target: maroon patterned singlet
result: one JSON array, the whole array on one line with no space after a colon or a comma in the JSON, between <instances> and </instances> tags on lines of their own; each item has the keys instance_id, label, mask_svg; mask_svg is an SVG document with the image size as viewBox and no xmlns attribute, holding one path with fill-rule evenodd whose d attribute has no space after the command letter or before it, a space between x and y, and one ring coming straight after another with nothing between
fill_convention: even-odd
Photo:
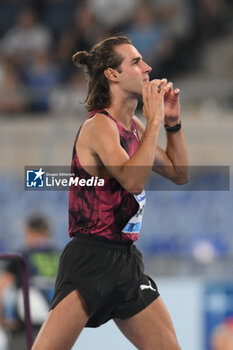
<instances>
[{"instance_id":1,"label":"maroon patterned singlet","mask_svg":"<svg viewBox=\"0 0 233 350\"><path fill-rule=\"evenodd\" d=\"M71 237L78 233L86 234L101 237L117 241L133 241L137 240L141 225L143 211L145 204L145 191L138 195L134 195L125 190L115 178L104 179L104 186L89 186L71 185L69 195L69 234ZM101 113L105 117L111 118L116 124L119 130L121 147L123 147L130 157L134 154L138 147L139 143L139 139L137 129L134 121L132 119L132 132L126 129L116 120L112 117L104 110L92 111L87 117L87 119L92 117L97 113ZM75 174L74 176L80 179L85 179L86 181L92 177L88 172L84 170L80 163L77 155L75 146L78 138L79 133L78 131L75 141L71 166L71 173Z\"/></svg>"}]
</instances>

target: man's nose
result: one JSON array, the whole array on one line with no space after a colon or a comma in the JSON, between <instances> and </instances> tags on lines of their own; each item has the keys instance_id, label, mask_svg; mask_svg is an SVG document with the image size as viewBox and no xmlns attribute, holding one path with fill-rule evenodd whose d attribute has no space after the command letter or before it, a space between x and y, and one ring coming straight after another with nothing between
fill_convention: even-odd
<instances>
[{"instance_id":1,"label":"man's nose","mask_svg":"<svg viewBox=\"0 0 233 350\"><path fill-rule=\"evenodd\" d=\"M147 64L143 61L144 66L143 69L144 72L148 72L148 73L152 71L152 68Z\"/></svg>"}]
</instances>

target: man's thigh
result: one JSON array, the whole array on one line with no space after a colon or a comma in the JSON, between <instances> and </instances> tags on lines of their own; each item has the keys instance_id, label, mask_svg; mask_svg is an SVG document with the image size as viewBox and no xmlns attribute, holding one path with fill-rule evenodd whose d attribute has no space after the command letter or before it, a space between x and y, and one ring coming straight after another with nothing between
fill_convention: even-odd
<instances>
[{"instance_id":1,"label":"man's thigh","mask_svg":"<svg viewBox=\"0 0 233 350\"><path fill-rule=\"evenodd\" d=\"M125 336L135 345L137 349L144 350L180 350L176 336L174 327L171 318L165 305L161 297L159 297L147 307L143 310L137 314L129 318L124 320L116 319L114 320L116 324Z\"/></svg>"}]
</instances>

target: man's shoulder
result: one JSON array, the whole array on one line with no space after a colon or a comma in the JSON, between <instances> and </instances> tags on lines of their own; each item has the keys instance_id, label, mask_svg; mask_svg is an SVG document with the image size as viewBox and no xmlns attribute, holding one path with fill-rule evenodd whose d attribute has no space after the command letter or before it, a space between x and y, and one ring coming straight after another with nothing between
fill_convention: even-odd
<instances>
[{"instance_id":1,"label":"man's shoulder","mask_svg":"<svg viewBox=\"0 0 233 350\"><path fill-rule=\"evenodd\" d=\"M87 130L91 132L92 133L97 134L101 132L101 135L106 129L106 132L112 131L116 131L117 130L117 126L113 119L109 118L107 115L97 112L94 116L86 120L83 125L83 129L87 131Z\"/></svg>"}]
</instances>

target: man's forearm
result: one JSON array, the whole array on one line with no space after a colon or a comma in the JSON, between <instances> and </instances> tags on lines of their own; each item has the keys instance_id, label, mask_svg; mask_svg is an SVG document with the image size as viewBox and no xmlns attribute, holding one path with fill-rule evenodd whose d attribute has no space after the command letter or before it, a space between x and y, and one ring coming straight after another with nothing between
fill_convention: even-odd
<instances>
[{"instance_id":1,"label":"man's forearm","mask_svg":"<svg viewBox=\"0 0 233 350\"><path fill-rule=\"evenodd\" d=\"M156 148L155 144L157 144L159 135L160 125L155 122L149 122L146 127L145 132L138 148L134 155L122 166L122 178L129 183L122 185L127 188L130 184L130 188L128 190L133 193L136 188L136 192L140 192L143 188L148 178L152 168L154 161L156 153Z\"/></svg>"},{"instance_id":2,"label":"man's forearm","mask_svg":"<svg viewBox=\"0 0 233 350\"><path fill-rule=\"evenodd\" d=\"M189 174L188 167L188 154L187 147L183 131L181 129L177 132L167 132L167 143L166 152L167 156L171 163L178 178L184 179L188 178Z\"/></svg>"}]
</instances>

